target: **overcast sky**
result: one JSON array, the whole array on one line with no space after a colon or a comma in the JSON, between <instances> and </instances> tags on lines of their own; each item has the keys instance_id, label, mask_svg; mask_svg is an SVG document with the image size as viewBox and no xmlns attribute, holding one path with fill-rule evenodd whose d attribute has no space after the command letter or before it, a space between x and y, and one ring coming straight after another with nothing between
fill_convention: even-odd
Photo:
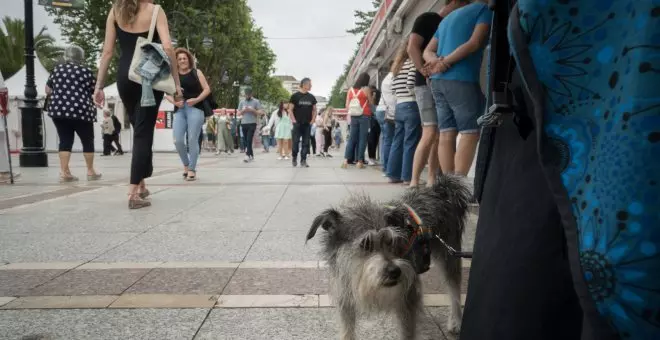
<instances>
[{"instance_id":1,"label":"overcast sky","mask_svg":"<svg viewBox=\"0 0 660 340\"><path fill-rule=\"evenodd\" d=\"M344 32L354 26L353 9L368 9L372 6L369 0L247 0L253 11L253 16L257 25L262 27L266 36L271 47L277 56L276 73L291 75L297 78L311 77L313 84L312 92L317 95L328 96L336 78L341 73L357 42L357 38L351 37L328 39L280 39L284 38L296 38L342 36L348 35ZM37 0L34 0L35 32L42 26L46 25L50 34L63 41L59 29L48 16L42 6L37 5ZM12 0L14 6L3 6L0 16L8 15L12 17L24 18L22 1Z\"/></svg>"}]
</instances>

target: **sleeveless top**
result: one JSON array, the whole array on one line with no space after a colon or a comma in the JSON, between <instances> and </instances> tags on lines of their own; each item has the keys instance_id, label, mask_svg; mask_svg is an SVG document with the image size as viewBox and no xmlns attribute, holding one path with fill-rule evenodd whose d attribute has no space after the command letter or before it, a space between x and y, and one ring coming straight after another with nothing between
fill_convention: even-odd
<instances>
[{"instance_id":1,"label":"sleeveless top","mask_svg":"<svg viewBox=\"0 0 660 340\"><path fill-rule=\"evenodd\" d=\"M180 82L183 94L184 100L196 98L200 95L203 91L201 84L198 80L192 73L197 71L194 69L189 72L185 74L179 74ZM200 102L196 104L195 103L194 107L201 110L204 110L202 102Z\"/></svg>"},{"instance_id":2,"label":"sleeveless top","mask_svg":"<svg viewBox=\"0 0 660 340\"><path fill-rule=\"evenodd\" d=\"M363 115L367 116L371 116L372 114L370 105L368 105L368 99L366 93L361 89L357 89L351 88L347 94L348 98L348 102L353 99L356 94L358 99L360 103L360 104L363 108Z\"/></svg>"},{"instance_id":3,"label":"sleeveless top","mask_svg":"<svg viewBox=\"0 0 660 340\"><path fill-rule=\"evenodd\" d=\"M127 32L121 29L115 20L115 26L120 48L120 55L118 72L117 77L122 80L128 80L128 73L133 57L134 52L138 37L148 38L148 31L136 33ZM156 29L153 36L153 42L160 43L161 41Z\"/></svg>"}]
</instances>

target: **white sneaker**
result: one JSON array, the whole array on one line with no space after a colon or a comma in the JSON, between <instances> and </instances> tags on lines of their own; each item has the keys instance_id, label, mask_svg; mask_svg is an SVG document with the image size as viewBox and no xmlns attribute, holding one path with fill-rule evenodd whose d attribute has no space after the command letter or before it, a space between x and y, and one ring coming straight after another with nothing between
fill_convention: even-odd
<instances>
[{"instance_id":1,"label":"white sneaker","mask_svg":"<svg viewBox=\"0 0 660 340\"><path fill-rule=\"evenodd\" d=\"M276 159L278 160L282 160L285 158L281 156Z\"/></svg>"},{"instance_id":2,"label":"white sneaker","mask_svg":"<svg viewBox=\"0 0 660 340\"><path fill-rule=\"evenodd\" d=\"M290 160L290 157L289 156L285 156L284 159L286 160Z\"/></svg>"}]
</instances>

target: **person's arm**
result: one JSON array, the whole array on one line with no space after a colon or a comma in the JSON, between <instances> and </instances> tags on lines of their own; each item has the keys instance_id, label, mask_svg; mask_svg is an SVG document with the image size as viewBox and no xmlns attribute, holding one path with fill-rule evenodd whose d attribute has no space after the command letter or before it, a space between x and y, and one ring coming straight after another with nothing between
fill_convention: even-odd
<instances>
[{"instance_id":1,"label":"person's arm","mask_svg":"<svg viewBox=\"0 0 660 340\"><path fill-rule=\"evenodd\" d=\"M287 109L289 116L290 119L293 124L297 123L295 117L293 110L294 112L294 105L296 98L296 94L292 95L289 101Z\"/></svg>"},{"instance_id":2,"label":"person's arm","mask_svg":"<svg viewBox=\"0 0 660 340\"><path fill-rule=\"evenodd\" d=\"M447 67L450 67L471 55L484 47L487 43L489 37L490 23L481 23L476 25L472 35L468 41L460 46L451 53L443 58L443 62L447 64Z\"/></svg>"},{"instance_id":3,"label":"person's arm","mask_svg":"<svg viewBox=\"0 0 660 340\"><path fill-rule=\"evenodd\" d=\"M105 37L96 79L96 85L93 96L94 101L97 106L102 107L105 100L103 90L110 62L112 58L116 39L116 32L114 24L115 20L114 11L110 10L106 20Z\"/></svg>"},{"instance_id":4,"label":"person's arm","mask_svg":"<svg viewBox=\"0 0 660 340\"><path fill-rule=\"evenodd\" d=\"M431 64L434 62L438 59L437 51L438 45L438 41L437 37L433 37L425 49L423 55L424 60L426 61L426 65Z\"/></svg>"},{"instance_id":5,"label":"person's arm","mask_svg":"<svg viewBox=\"0 0 660 340\"><path fill-rule=\"evenodd\" d=\"M257 101L256 107L254 108L257 115L262 116L265 114L265 113L262 106L260 101Z\"/></svg>"},{"instance_id":6,"label":"person's arm","mask_svg":"<svg viewBox=\"0 0 660 340\"><path fill-rule=\"evenodd\" d=\"M204 75L199 69L196 70L199 81L202 88L202 93L201 91L200 95L195 98L188 99L186 102L191 106L193 106L203 101L211 92L210 88L206 79Z\"/></svg>"},{"instance_id":7,"label":"person's arm","mask_svg":"<svg viewBox=\"0 0 660 340\"><path fill-rule=\"evenodd\" d=\"M423 42L423 37L416 33L412 33L408 39L407 50L409 56L413 62L416 69L420 71L423 75L428 76L424 71L424 62L423 53L421 49Z\"/></svg>"},{"instance_id":8,"label":"person's arm","mask_svg":"<svg viewBox=\"0 0 660 340\"><path fill-rule=\"evenodd\" d=\"M157 17L156 28L162 44L163 48L168 56L170 60L171 70L171 75L178 75L178 69L177 62L174 49L172 44L169 30L169 26L167 17L162 7L160 7L159 12ZM176 97L180 97L182 94L180 80L178 76L173 77L175 83L176 89Z\"/></svg>"},{"instance_id":9,"label":"person's arm","mask_svg":"<svg viewBox=\"0 0 660 340\"><path fill-rule=\"evenodd\" d=\"M406 84L409 89L414 89L416 81L416 70L413 63L412 62L408 64L410 66L408 70L407 76L407 80Z\"/></svg>"}]
</instances>

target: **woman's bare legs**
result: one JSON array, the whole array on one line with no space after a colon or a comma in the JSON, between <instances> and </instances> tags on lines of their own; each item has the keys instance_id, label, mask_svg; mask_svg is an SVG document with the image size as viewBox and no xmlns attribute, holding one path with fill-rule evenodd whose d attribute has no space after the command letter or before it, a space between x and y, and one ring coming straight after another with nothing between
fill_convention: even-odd
<instances>
[{"instance_id":1,"label":"woman's bare legs","mask_svg":"<svg viewBox=\"0 0 660 340\"><path fill-rule=\"evenodd\" d=\"M423 126L422 136L414 155L413 164L413 171L410 186L414 187L418 186L422 171L429 160L429 179L432 177L430 174L435 174L437 170L437 161L432 164L430 154L435 144L437 148L438 133L436 125L430 125L428 126Z\"/></svg>"},{"instance_id":2,"label":"woman's bare legs","mask_svg":"<svg viewBox=\"0 0 660 340\"><path fill-rule=\"evenodd\" d=\"M282 157L286 156L285 155L283 152L284 148L283 147L284 140L282 139L278 139L277 142L277 148L278 146L277 153Z\"/></svg>"},{"instance_id":3,"label":"woman's bare legs","mask_svg":"<svg viewBox=\"0 0 660 340\"><path fill-rule=\"evenodd\" d=\"M71 156L71 152L61 151L60 150L59 155L59 156L61 172L60 176L63 178L67 178L72 177L72 175L70 171L69 164Z\"/></svg>"}]
</instances>

